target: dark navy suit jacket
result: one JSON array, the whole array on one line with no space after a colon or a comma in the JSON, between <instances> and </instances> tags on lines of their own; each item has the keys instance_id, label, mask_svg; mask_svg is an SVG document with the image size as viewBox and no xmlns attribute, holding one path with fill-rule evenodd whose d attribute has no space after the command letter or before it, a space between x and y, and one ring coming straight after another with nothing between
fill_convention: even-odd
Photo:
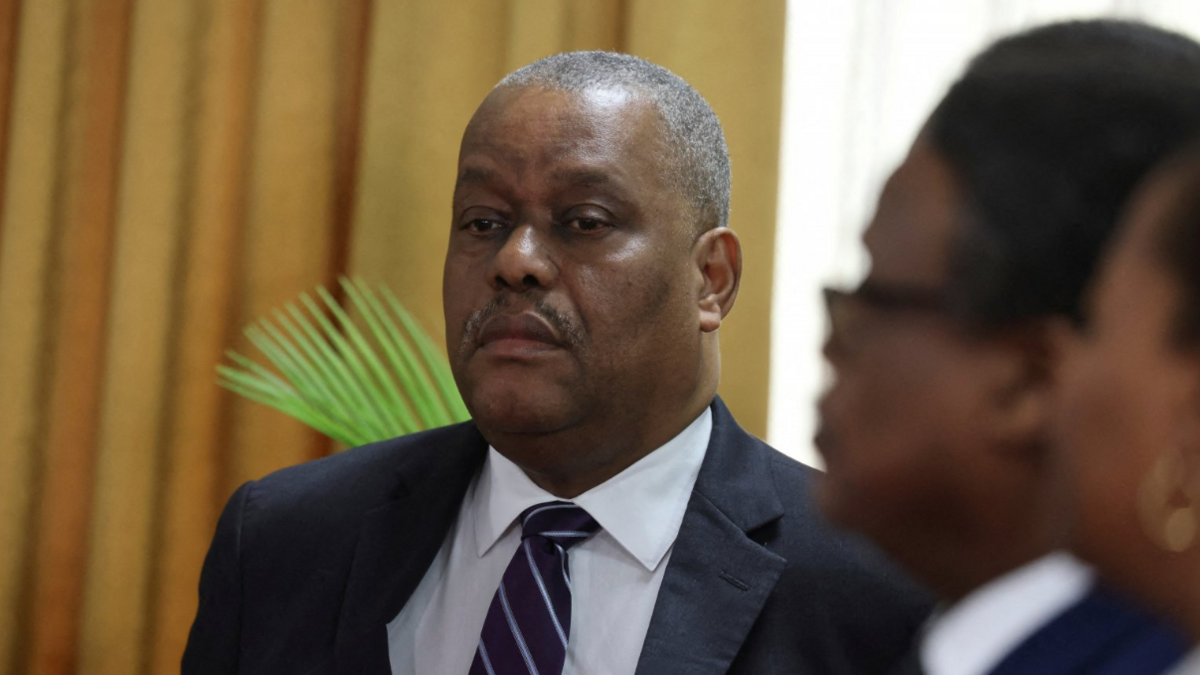
<instances>
[{"instance_id":1,"label":"dark navy suit jacket","mask_svg":"<svg viewBox=\"0 0 1200 675\"><path fill-rule=\"evenodd\" d=\"M1163 623L1102 586L1097 585L1080 601L1066 610L1022 643L992 671L990 675L1158 675L1166 672L1186 655L1188 645L1182 636Z\"/></svg>"},{"instance_id":2,"label":"dark navy suit jacket","mask_svg":"<svg viewBox=\"0 0 1200 675\"><path fill-rule=\"evenodd\" d=\"M239 488L222 515L201 576L199 609L183 660L184 675L338 673L344 675L382 675L389 672L386 624L397 615L429 567L457 516L462 498L486 457L487 443L473 424L466 423L370 445L281 471ZM719 399L713 402L713 435L668 564L636 671L640 675L745 673L749 674L868 675L887 672L906 651L930 607L929 598L860 543L829 529L811 504L811 484L818 473L789 459L742 430Z\"/></svg>"},{"instance_id":3,"label":"dark navy suit jacket","mask_svg":"<svg viewBox=\"0 0 1200 675\"><path fill-rule=\"evenodd\" d=\"M1065 610L1022 642L990 671L988 675L1160 675L1182 660L1188 647L1182 636L1158 620L1102 586L1095 586L1085 597ZM920 675L924 674L916 649L892 675Z\"/></svg>"}]
</instances>

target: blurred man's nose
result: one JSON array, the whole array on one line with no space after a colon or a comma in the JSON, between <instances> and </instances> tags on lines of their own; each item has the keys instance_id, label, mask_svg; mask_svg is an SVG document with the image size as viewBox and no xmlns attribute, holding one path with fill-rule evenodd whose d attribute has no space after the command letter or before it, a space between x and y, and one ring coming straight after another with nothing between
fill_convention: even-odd
<instances>
[{"instance_id":1,"label":"blurred man's nose","mask_svg":"<svg viewBox=\"0 0 1200 675\"><path fill-rule=\"evenodd\" d=\"M544 288L552 285L557 277L557 266L552 258L550 249L544 239L546 235L530 223L516 226L494 258L494 285L497 290L505 288L519 292L540 287Z\"/></svg>"}]
</instances>

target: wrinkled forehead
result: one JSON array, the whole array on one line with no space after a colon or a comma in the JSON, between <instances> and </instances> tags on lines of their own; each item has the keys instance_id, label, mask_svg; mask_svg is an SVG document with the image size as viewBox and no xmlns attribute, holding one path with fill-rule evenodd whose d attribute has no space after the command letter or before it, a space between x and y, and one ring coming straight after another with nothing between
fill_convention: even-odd
<instances>
[{"instance_id":1,"label":"wrinkled forehead","mask_svg":"<svg viewBox=\"0 0 1200 675\"><path fill-rule=\"evenodd\" d=\"M657 152L661 143L656 109L643 96L628 88L608 87L572 91L534 86L501 87L490 93L473 116L464 134L460 151L460 161L471 152L502 149L509 156L527 155L536 150L551 157L528 157L542 161L555 159L556 155L610 151L620 148L640 154Z\"/></svg>"}]
</instances>

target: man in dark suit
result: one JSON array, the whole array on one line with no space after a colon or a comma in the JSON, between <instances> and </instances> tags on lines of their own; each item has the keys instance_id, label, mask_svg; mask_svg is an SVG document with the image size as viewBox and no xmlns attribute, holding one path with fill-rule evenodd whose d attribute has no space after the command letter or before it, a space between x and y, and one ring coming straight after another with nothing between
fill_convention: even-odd
<instances>
[{"instance_id":1,"label":"man in dark suit","mask_svg":"<svg viewBox=\"0 0 1200 675\"><path fill-rule=\"evenodd\" d=\"M233 496L220 521L201 579L200 606L184 658L184 673L617 673L808 673L814 675L879 673L903 653L929 607L922 595L859 545L827 529L808 501L813 473L742 431L716 395L719 376L718 327L735 303L742 265L738 239L728 227L729 161L720 124L700 94L667 70L630 56L590 52L551 56L505 78L480 106L463 136L443 282L448 345L456 381L474 421L352 450L245 485Z\"/></svg>"},{"instance_id":2,"label":"man in dark suit","mask_svg":"<svg viewBox=\"0 0 1200 675\"><path fill-rule=\"evenodd\" d=\"M1094 583L1088 568L1059 552L1061 505L1049 427L1055 408L1057 354L1055 336L1082 312L1085 285L1130 193L1154 164L1200 129L1200 45L1187 38L1138 23L1090 20L1046 26L1003 39L977 56L939 105L882 192L876 213L863 239L873 261L869 275L856 290L827 292L833 329L825 352L838 377L821 403L823 426L817 441L829 469L820 489L822 507L834 520L866 534L942 597L947 605L925 632L909 668L923 668L929 675L1157 673L1183 654L1183 643L1158 621Z\"/></svg>"}]
</instances>

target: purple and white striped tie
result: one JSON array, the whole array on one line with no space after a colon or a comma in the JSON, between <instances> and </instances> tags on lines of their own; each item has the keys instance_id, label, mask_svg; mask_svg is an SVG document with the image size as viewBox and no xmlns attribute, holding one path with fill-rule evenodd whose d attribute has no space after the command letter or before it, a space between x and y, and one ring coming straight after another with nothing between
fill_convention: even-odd
<instances>
[{"instance_id":1,"label":"purple and white striped tie","mask_svg":"<svg viewBox=\"0 0 1200 675\"><path fill-rule=\"evenodd\" d=\"M571 624L571 590L568 549L590 537L599 527L595 520L580 507L569 502L550 502L532 506L521 514L522 534L521 544L506 570L488 611L469 675L561 675Z\"/></svg>"}]
</instances>

